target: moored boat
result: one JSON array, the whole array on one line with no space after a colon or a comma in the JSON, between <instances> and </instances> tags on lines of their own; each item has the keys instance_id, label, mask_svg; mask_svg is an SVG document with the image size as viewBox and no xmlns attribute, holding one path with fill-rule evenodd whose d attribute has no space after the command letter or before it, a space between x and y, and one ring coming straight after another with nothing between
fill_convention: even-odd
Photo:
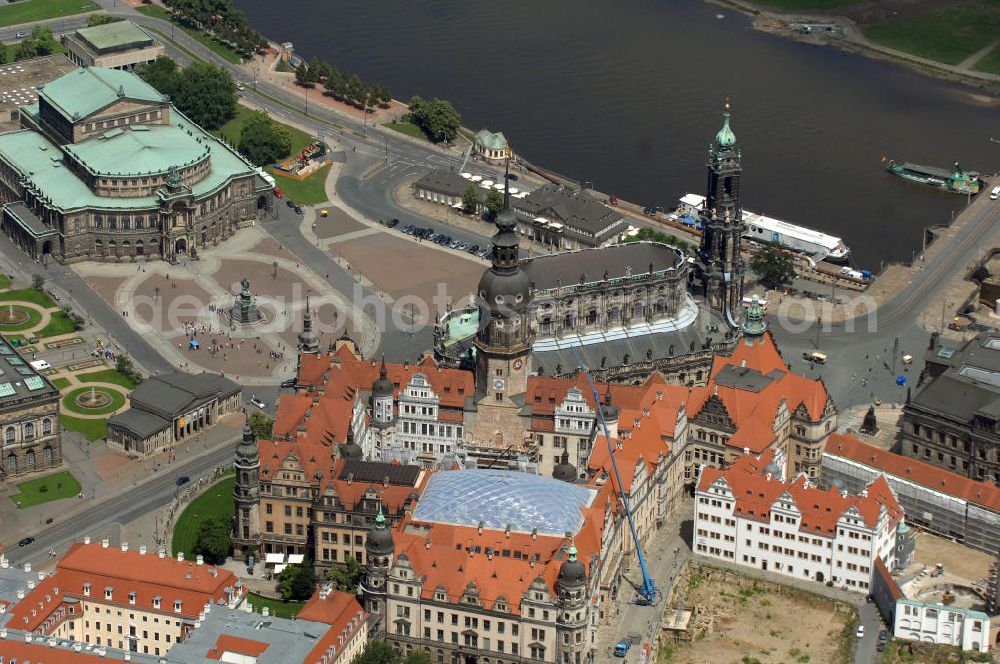
<instances>
[{"instance_id":1,"label":"moored boat","mask_svg":"<svg viewBox=\"0 0 1000 664\"><path fill-rule=\"evenodd\" d=\"M936 167L917 164L908 162L898 163L889 159L885 168L888 172L908 180L948 191L965 195L973 195L979 193L983 185L979 172L962 170L958 162L955 163L952 171Z\"/></svg>"}]
</instances>

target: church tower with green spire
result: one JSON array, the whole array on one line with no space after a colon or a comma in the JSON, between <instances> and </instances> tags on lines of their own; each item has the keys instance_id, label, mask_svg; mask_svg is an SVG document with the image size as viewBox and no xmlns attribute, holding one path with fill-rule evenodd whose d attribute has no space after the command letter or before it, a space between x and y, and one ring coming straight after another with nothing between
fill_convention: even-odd
<instances>
[{"instance_id":1,"label":"church tower with green spire","mask_svg":"<svg viewBox=\"0 0 1000 664\"><path fill-rule=\"evenodd\" d=\"M742 169L742 158L735 134L730 125L730 105L727 99L723 116L723 125L708 148L706 201L701 215L704 226L698 255L697 276L707 303L722 314L731 328L739 328L742 310L744 265L740 252L740 242L744 226L742 215L740 184Z\"/></svg>"},{"instance_id":2,"label":"church tower with green spire","mask_svg":"<svg viewBox=\"0 0 1000 664\"><path fill-rule=\"evenodd\" d=\"M742 325L742 330L747 343L752 343L758 338L762 337L767 329L767 325L764 319L763 308L760 303L758 295L754 294L748 307Z\"/></svg>"}]
</instances>

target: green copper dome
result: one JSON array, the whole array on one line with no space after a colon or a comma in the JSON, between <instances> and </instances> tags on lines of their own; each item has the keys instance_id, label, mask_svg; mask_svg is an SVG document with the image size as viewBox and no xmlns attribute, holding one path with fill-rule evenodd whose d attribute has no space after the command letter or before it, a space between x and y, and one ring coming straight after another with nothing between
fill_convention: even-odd
<instances>
[{"instance_id":1,"label":"green copper dome","mask_svg":"<svg viewBox=\"0 0 1000 664\"><path fill-rule=\"evenodd\" d=\"M736 137L730 126L730 105L727 100L725 107L725 110L723 114L724 122L723 126L716 135L716 142L721 147L732 147L736 142Z\"/></svg>"},{"instance_id":2,"label":"green copper dome","mask_svg":"<svg viewBox=\"0 0 1000 664\"><path fill-rule=\"evenodd\" d=\"M751 302L747 309L744 321L742 327L745 336L749 337L760 336L766 331L766 323L763 317L763 310L760 304L758 296L756 294L751 297Z\"/></svg>"}]
</instances>

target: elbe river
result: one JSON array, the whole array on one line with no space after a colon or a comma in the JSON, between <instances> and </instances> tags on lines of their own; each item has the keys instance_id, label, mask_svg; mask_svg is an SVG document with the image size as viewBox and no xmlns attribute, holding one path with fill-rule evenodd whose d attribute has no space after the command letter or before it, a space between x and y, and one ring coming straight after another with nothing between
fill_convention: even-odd
<instances>
[{"instance_id":1,"label":"elbe river","mask_svg":"<svg viewBox=\"0 0 1000 664\"><path fill-rule=\"evenodd\" d=\"M304 58L319 57L366 80L386 84L398 100L415 94L452 100L468 127L504 131L515 151L537 164L637 203L671 207L684 192L704 193L706 146L720 126L724 98L733 98L733 126L744 155L743 196L744 208L841 236L853 250L855 265L877 271L881 260L908 260L920 246L922 226L946 222L965 206L965 198L904 181L881 170L881 156L948 168L957 159L964 168L989 173L1000 171L1000 133L1000 106L972 90L828 47L806 45L751 29L749 17L697 0L509 0L383 0L369 3L334 0L236 0L254 26L275 42L290 41Z\"/></svg>"}]
</instances>

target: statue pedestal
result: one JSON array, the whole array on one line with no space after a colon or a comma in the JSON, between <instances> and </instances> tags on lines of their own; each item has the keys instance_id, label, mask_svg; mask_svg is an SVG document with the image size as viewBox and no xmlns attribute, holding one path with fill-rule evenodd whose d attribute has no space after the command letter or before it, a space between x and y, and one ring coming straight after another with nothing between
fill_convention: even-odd
<instances>
[{"instance_id":1,"label":"statue pedestal","mask_svg":"<svg viewBox=\"0 0 1000 664\"><path fill-rule=\"evenodd\" d=\"M252 325L261 322L263 319L254 297L249 287L249 280L244 276L241 281L242 288L229 312L230 323L238 325Z\"/></svg>"}]
</instances>

